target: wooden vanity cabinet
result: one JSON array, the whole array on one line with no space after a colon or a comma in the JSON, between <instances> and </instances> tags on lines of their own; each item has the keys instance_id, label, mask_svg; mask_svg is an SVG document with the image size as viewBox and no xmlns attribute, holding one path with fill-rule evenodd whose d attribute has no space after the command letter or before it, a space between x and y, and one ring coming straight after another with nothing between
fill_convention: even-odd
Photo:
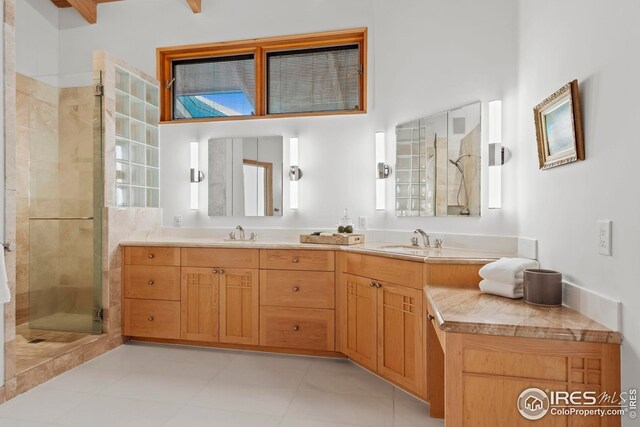
<instances>
[{"instance_id":1,"label":"wooden vanity cabinet","mask_svg":"<svg viewBox=\"0 0 640 427\"><path fill-rule=\"evenodd\" d=\"M400 286L384 282L378 282L377 310L378 322L378 357L377 370L379 374L402 387L419 395L424 396L425 372L423 346L423 291L405 286Z\"/></svg>"},{"instance_id":2,"label":"wooden vanity cabinet","mask_svg":"<svg viewBox=\"0 0 640 427\"><path fill-rule=\"evenodd\" d=\"M219 272L220 288L220 342L227 343L257 345L259 341L259 298L258 269L221 268Z\"/></svg>"},{"instance_id":3,"label":"wooden vanity cabinet","mask_svg":"<svg viewBox=\"0 0 640 427\"><path fill-rule=\"evenodd\" d=\"M182 248L182 277L183 281L182 314L182 339L191 340L254 345L259 343L258 266L259 251L252 249Z\"/></svg>"},{"instance_id":4,"label":"wooden vanity cabinet","mask_svg":"<svg viewBox=\"0 0 640 427\"><path fill-rule=\"evenodd\" d=\"M426 381L423 329L422 263L378 257L354 253L342 253L339 264L342 271L338 292L339 345L338 349L356 362L412 393L424 398Z\"/></svg>"},{"instance_id":5,"label":"wooden vanity cabinet","mask_svg":"<svg viewBox=\"0 0 640 427\"><path fill-rule=\"evenodd\" d=\"M338 287L338 350L359 364L373 371L377 370L378 340L377 325L378 293L371 279L344 273L341 277Z\"/></svg>"},{"instance_id":6,"label":"wooden vanity cabinet","mask_svg":"<svg viewBox=\"0 0 640 427\"><path fill-rule=\"evenodd\" d=\"M162 247L125 247L123 253L123 280L124 284L123 295L123 330L125 335L141 337L165 339L180 339L180 248Z\"/></svg>"},{"instance_id":7,"label":"wooden vanity cabinet","mask_svg":"<svg viewBox=\"0 0 640 427\"><path fill-rule=\"evenodd\" d=\"M260 251L260 345L264 346L314 351L333 352L335 347L335 252L326 250L266 249Z\"/></svg>"},{"instance_id":8,"label":"wooden vanity cabinet","mask_svg":"<svg viewBox=\"0 0 640 427\"><path fill-rule=\"evenodd\" d=\"M183 267L181 273L182 279L181 324L181 338L187 340L211 342L219 341L219 282L217 269L197 267Z\"/></svg>"}]
</instances>

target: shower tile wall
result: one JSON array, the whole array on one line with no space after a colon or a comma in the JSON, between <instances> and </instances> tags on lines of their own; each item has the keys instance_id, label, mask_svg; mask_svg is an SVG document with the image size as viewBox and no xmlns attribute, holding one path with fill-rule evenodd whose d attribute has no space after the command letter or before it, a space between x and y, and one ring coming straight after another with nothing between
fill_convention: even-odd
<instances>
[{"instance_id":1,"label":"shower tile wall","mask_svg":"<svg viewBox=\"0 0 640 427\"><path fill-rule=\"evenodd\" d=\"M17 262L16 321L19 326L29 320L29 310L36 317L49 315L61 309L69 310L91 299L91 269L68 268L79 265L91 265L92 241L92 226L90 221L30 221L28 217L92 216L93 190L92 176L93 123L93 95L91 87L60 89L23 75L17 75L17 241ZM30 270L30 260L38 263L39 268ZM38 247L31 247L29 241L38 241ZM37 301L37 306L30 307L30 290L32 302ZM58 302L68 305L60 308Z\"/></svg>"}]
</instances>

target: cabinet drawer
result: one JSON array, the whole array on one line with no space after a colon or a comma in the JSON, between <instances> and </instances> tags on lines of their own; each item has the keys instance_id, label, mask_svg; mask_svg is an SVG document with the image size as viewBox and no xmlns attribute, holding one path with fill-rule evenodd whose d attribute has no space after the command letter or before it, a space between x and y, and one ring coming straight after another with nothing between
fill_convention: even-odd
<instances>
[{"instance_id":1,"label":"cabinet drawer","mask_svg":"<svg viewBox=\"0 0 640 427\"><path fill-rule=\"evenodd\" d=\"M260 344L266 346L312 350L333 351L335 347L335 323L333 310L297 308L261 307L260 312Z\"/></svg>"},{"instance_id":2,"label":"cabinet drawer","mask_svg":"<svg viewBox=\"0 0 640 427\"><path fill-rule=\"evenodd\" d=\"M375 256L364 255L356 253L346 253L342 254L345 267L345 272L356 275L370 278L419 289L423 289L422 270L423 263L395 259Z\"/></svg>"},{"instance_id":3,"label":"cabinet drawer","mask_svg":"<svg viewBox=\"0 0 640 427\"><path fill-rule=\"evenodd\" d=\"M180 248L162 247L124 247L125 261L125 265L131 265L180 266Z\"/></svg>"},{"instance_id":4,"label":"cabinet drawer","mask_svg":"<svg viewBox=\"0 0 640 427\"><path fill-rule=\"evenodd\" d=\"M260 269L298 270L334 271L334 251L312 250L260 250Z\"/></svg>"},{"instance_id":5,"label":"cabinet drawer","mask_svg":"<svg viewBox=\"0 0 640 427\"><path fill-rule=\"evenodd\" d=\"M289 307L333 309L335 297L334 276L333 272L270 270L261 270L260 275L260 304L270 306L284 306Z\"/></svg>"},{"instance_id":6,"label":"cabinet drawer","mask_svg":"<svg viewBox=\"0 0 640 427\"><path fill-rule=\"evenodd\" d=\"M125 299L125 317L124 334L128 336L175 339L180 339L180 302L176 301L167 301L147 300Z\"/></svg>"},{"instance_id":7,"label":"cabinet drawer","mask_svg":"<svg viewBox=\"0 0 640 427\"><path fill-rule=\"evenodd\" d=\"M124 281L125 298L168 300L180 301L180 267L154 266L126 265Z\"/></svg>"},{"instance_id":8,"label":"cabinet drawer","mask_svg":"<svg viewBox=\"0 0 640 427\"><path fill-rule=\"evenodd\" d=\"M216 267L239 268L258 268L259 251L256 249L236 249L214 248L182 248L182 267Z\"/></svg>"}]
</instances>

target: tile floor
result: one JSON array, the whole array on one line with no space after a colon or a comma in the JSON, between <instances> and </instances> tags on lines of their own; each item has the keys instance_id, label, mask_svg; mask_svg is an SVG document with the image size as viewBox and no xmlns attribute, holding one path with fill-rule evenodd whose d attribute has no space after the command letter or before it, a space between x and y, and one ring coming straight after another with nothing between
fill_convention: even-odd
<instances>
[{"instance_id":1,"label":"tile floor","mask_svg":"<svg viewBox=\"0 0 640 427\"><path fill-rule=\"evenodd\" d=\"M131 343L117 348L37 387L0 406L0 427L84 426L114 426L237 427L247 426L256 427L340 427L357 426L430 427L443 426L443 421L428 418L428 406L346 360L328 359L186 347Z\"/></svg>"},{"instance_id":2,"label":"tile floor","mask_svg":"<svg viewBox=\"0 0 640 427\"><path fill-rule=\"evenodd\" d=\"M51 359L61 355L71 350L96 341L100 339L100 335L93 335L85 333L71 332L65 332L30 328L29 324L23 324L16 327L16 340L15 344L16 358L16 373L19 374L35 367ZM37 339L40 342L32 342Z\"/></svg>"}]
</instances>

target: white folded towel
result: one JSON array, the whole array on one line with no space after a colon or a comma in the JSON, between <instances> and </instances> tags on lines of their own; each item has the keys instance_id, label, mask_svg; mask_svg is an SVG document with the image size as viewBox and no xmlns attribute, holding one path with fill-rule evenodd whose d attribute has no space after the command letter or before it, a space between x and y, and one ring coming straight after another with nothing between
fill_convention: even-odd
<instances>
[{"instance_id":1,"label":"white folded towel","mask_svg":"<svg viewBox=\"0 0 640 427\"><path fill-rule=\"evenodd\" d=\"M9 302L11 298L10 291L8 285L8 279L6 269L4 248L0 247L0 264L0 304Z\"/></svg>"},{"instance_id":2,"label":"white folded towel","mask_svg":"<svg viewBox=\"0 0 640 427\"><path fill-rule=\"evenodd\" d=\"M507 284L490 280L485 279L480 282L480 288L481 292L505 297L514 299L523 298L523 287L522 282L518 285Z\"/></svg>"},{"instance_id":3,"label":"white folded towel","mask_svg":"<svg viewBox=\"0 0 640 427\"><path fill-rule=\"evenodd\" d=\"M524 269L539 268L539 263L535 260L520 258L502 258L494 262L487 264L480 269L479 274L483 279L488 279L492 281L508 284L515 284L522 283Z\"/></svg>"}]
</instances>

